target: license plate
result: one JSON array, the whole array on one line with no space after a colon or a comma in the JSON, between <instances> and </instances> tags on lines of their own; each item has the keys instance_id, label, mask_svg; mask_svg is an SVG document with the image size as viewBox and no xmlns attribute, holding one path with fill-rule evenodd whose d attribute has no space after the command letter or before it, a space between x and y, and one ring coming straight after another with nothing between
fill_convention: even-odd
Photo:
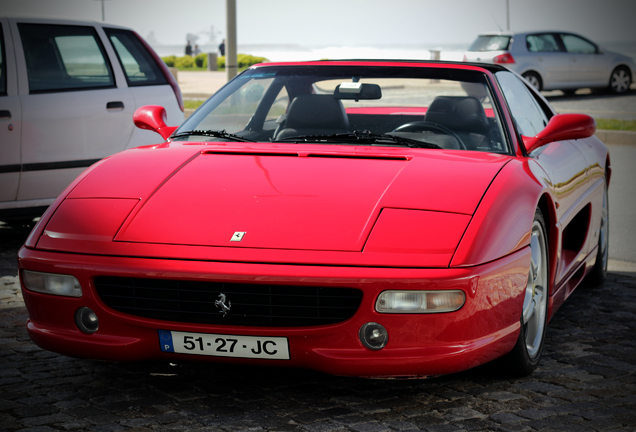
<instances>
[{"instance_id":1,"label":"license plate","mask_svg":"<svg viewBox=\"0 0 636 432\"><path fill-rule=\"evenodd\" d=\"M161 349L164 352L226 357L268 359L279 359L286 360L290 358L287 337L263 337L183 332L158 330Z\"/></svg>"}]
</instances>

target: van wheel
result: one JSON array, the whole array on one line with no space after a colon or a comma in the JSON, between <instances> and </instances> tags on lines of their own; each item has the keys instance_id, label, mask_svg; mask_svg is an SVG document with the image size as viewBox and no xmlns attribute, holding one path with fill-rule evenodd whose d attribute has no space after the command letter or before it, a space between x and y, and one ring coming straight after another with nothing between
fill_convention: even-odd
<instances>
[{"instance_id":1,"label":"van wheel","mask_svg":"<svg viewBox=\"0 0 636 432\"><path fill-rule=\"evenodd\" d=\"M542 82L540 77L537 73L533 72L527 72L522 75L537 91L541 91L542 89Z\"/></svg>"},{"instance_id":2,"label":"van wheel","mask_svg":"<svg viewBox=\"0 0 636 432\"><path fill-rule=\"evenodd\" d=\"M519 336L515 346L511 352L500 359L504 369L510 376L519 377L528 375L534 371L539 363L543 348L547 324L547 307L549 291L549 267L546 228L541 209L536 209L531 234L531 261L520 321L521 326Z\"/></svg>"}]
</instances>

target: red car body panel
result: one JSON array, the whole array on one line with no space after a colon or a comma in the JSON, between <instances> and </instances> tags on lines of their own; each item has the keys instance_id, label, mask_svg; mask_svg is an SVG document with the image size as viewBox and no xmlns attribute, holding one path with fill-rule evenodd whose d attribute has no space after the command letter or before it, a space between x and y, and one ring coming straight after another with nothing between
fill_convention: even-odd
<instances>
[{"instance_id":1,"label":"red car body panel","mask_svg":"<svg viewBox=\"0 0 636 432\"><path fill-rule=\"evenodd\" d=\"M37 268L41 271L75 275L84 287L91 286L94 274L108 274L132 276L142 273L150 277L198 280L235 279L257 283L273 282L285 284L301 278L306 284L321 285L327 280L330 285L363 288L365 294L356 317L339 324L318 327L280 328L237 327L184 324L139 318L117 312L109 308L90 290L80 299L68 299L25 291L24 296L30 315L27 329L31 338L45 349L73 356L121 361L161 359L169 361L187 360L190 356L160 352L157 329L192 331L238 335L273 335L286 337L290 340L291 360L252 360L232 359L238 362L309 368L340 375L438 375L465 369L495 358L510 350L517 337L519 321L516 311L521 303L527 279L524 269L529 263L529 249L525 248L517 253L496 262L470 269L423 269L328 267L258 264L227 263L79 255L70 260L66 254L21 249L20 260L23 268ZM468 297L467 306L456 313L418 316L415 321L411 315L382 315L374 311L375 298L388 284L396 289L433 284L438 289L463 289ZM390 332L390 345L372 355L359 341L356 330L367 321L380 321ZM87 337L77 329L73 319L74 311L81 306L91 307L100 318L100 332ZM207 361L224 361L213 357L203 357ZM48 307L39 306L45 300Z\"/></svg>"},{"instance_id":2,"label":"red car body panel","mask_svg":"<svg viewBox=\"0 0 636 432\"><path fill-rule=\"evenodd\" d=\"M599 210L610 171L607 150L596 138L550 142L528 155L514 132L506 137L511 155L473 151L378 146L178 141L128 150L97 163L76 180L46 212L19 253L20 269L75 276L82 287L83 297L73 298L35 293L22 286L29 315L27 331L34 342L45 349L73 356L120 361L145 360L189 361L194 356L161 351L158 330L231 335L285 337L289 342L290 360L196 357L203 361L311 368L332 374L367 376L429 376L462 371L509 353L517 341L530 263L530 235L535 209L540 208L546 221L550 265L548 316L550 318L595 264L598 245ZM342 287L363 291L361 305L351 318L336 324L299 327L262 327L186 323L133 316L111 308L97 295L95 278L100 276L192 281ZM375 302L384 290L461 290L467 298L463 307L451 313L385 314L376 312ZM375 352L362 345L357 330L370 321L380 323L388 330L389 344ZM80 331L73 318L78 307L89 307L99 318L99 331L90 335ZM426 107L403 110L395 108L361 108L349 112L362 115L426 114ZM480 71L494 83L492 73L476 65L431 63L427 67ZM507 131L515 131L512 117L504 104L487 115L498 114ZM421 63L387 61L382 66L421 67ZM378 66L377 62L332 62L320 64ZM502 90L493 83L492 93L503 102ZM229 242L235 232L245 233L241 242ZM578 241L569 239L575 227Z\"/></svg>"}]
</instances>

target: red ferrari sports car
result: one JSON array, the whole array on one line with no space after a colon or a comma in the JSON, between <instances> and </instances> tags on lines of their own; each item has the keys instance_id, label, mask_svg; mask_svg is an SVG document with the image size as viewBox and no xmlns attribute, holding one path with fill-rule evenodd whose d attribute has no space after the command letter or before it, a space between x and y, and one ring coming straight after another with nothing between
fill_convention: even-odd
<instances>
[{"instance_id":1,"label":"red ferrari sports car","mask_svg":"<svg viewBox=\"0 0 636 432\"><path fill-rule=\"evenodd\" d=\"M218 91L179 127L166 125L163 107L149 106L138 109L133 119L138 127L157 131L166 142L120 152L89 167L48 209L19 252L20 279L29 317L26 329L39 347L71 356L118 361L148 360L230 362L238 364L309 368L337 375L380 377L424 377L457 372L497 359L514 375L531 374L540 360L548 320L584 278L598 285L605 277L608 258L608 186L611 172L607 147L593 136L596 121L583 114L556 114L547 101L519 76L497 65L463 63L365 60L262 64L249 68Z\"/></svg>"}]
</instances>

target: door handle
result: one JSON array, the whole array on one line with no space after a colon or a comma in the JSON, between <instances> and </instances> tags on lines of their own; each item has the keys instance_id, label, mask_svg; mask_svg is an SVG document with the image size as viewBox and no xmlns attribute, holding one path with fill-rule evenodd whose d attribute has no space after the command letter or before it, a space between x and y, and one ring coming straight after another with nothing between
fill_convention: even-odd
<instances>
[{"instance_id":1,"label":"door handle","mask_svg":"<svg viewBox=\"0 0 636 432\"><path fill-rule=\"evenodd\" d=\"M0 119L9 119L11 118L11 114L9 110L0 110Z\"/></svg>"},{"instance_id":2,"label":"door handle","mask_svg":"<svg viewBox=\"0 0 636 432\"><path fill-rule=\"evenodd\" d=\"M108 102L106 107L107 107L108 110L115 109L124 109L124 103L120 101L116 101L114 102Z\"/></svg>"}]
</instances>

